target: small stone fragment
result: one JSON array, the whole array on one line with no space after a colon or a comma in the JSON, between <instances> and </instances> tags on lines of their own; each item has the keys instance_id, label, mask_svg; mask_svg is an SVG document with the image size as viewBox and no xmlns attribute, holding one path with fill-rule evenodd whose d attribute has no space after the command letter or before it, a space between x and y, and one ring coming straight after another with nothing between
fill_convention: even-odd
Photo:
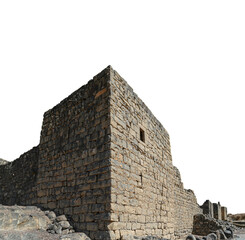
<instances>
[{"instance_id":1,"label":"small stone fragment","mask_svg":"<svg viewBox=\"0 0 245 240\"><path fill-rule=\"evenodd\" d=\"M213 233L209 233L211 234L208 234L206 240L217 240L217 235Z\"/></svg>"},{"instance_id":2,"label":"small stone fragment","mask_svg":"<svg viewBox=\"0 0 245 240\"><path fill-rule=\"evenodd\" d=\"M67 221L67 219L65 215L61 215L57 217L56 216L56 221L60 222L63 221Z\"/></svg>"},{"instance_id":3,"label":"small stone fragment","mask_svg":"<svg viewBox=\"0 0 245 240\"><path fill-rule=\"evenodd\" d=\"M186 239L187 240L196 240L195 236L191 234L187 236Z\"/></svg>"},{"instance_id":4,"label":"small stone fragment","mask_svg":"<svg viewBox=\"0 0 245 240\"><path fill-rule=\"evenodd\" d=\"M67 229L71 227L70 223L67 221L63 221L59 222L60 226L64 229Z\"/></svg>"},{"instance_id":5,"label":"small stone fragment","mask_svg":"<svg viewBox=\"0 0 245 240\"><path fill-rule=\"evenodd\" d=\"M51 220L54 220L56 218L56 214L52 211L50 211L47 216L49 216L47 217Z\"/></svg>"}]
</instances>

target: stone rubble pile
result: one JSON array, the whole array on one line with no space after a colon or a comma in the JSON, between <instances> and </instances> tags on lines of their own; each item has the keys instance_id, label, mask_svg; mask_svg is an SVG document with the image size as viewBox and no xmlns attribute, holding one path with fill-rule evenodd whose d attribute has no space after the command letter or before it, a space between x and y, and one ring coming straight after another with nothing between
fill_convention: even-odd
<instances>
[{"instance_id":1,"label":"stone rubble pile","mask_svg":"<svg viewBox=\"0 0 245 240\"><path fill-rule=\"evenodd\" d=\"M74 233L75 231L71 225L70 224L65 215L56 216L56 214L52 211L45 211L45 215L49 218L51 222L48 227L47 231L50 233L55 234L65 234Z\"/></svg>"},{"instance_id":2,"label":"stone rubble pile","mask_svg":"<svg viewBox=\"0 0 245 240\"><path fill-rule=\"evenodd\" d=\"M71 225L65 215L56 216L56 214L52 211L43 211L35 206L5 206L0 204L0 240L60 240L91 240L86 234L80 232L76 232Z\"/></svg>"},{"instance_id":3,"label":"stone rubble pile","mask_svg":"<svg viewBox=\"0 0 245 240\"><path fill-rule=\"evenodd\" d=\"M206 236L201 239L211 240L215 239L213 240L226 239L233 238L233 233L237 228L231 222L220 220L213 218L208 215L200 214L198 214L194 216L193 229L193 235ZM200 238L190 235L185 239L199 240Z\"/></svg>"},{"instance_id":4,"label":"stone rubble pile","mask_svg":"<svg viewBox=\"0 0 245 240\"><path fill-rule=\"evenodd\" d=\"M168 240L170 239L163 238L153 237L155 236L140 237L128 235L129 236L124 236L123 235L122 240Z\"/></svg>"}]
</instances>

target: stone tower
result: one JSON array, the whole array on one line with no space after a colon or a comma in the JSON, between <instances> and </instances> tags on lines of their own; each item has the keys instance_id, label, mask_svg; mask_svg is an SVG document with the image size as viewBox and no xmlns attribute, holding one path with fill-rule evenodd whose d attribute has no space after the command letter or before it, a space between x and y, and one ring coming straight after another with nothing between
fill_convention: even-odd
<instances>
[{"instance_id":1,"label":"stone tower","mask_svg":"<svg viewBox=\"0 0 245 240\"><path fill-rule=\"evenodd\" d=\"M181 181L180 174L177 168L173 166L172 161L169 134L128 84L118 73L109 66L90 81L44 114L41 136L39 145L23 155L11 165L0 166L0 203L9 204L37 205L71 217L76 229L84 232L94 239L119 239L123 236L129 235L142 236L153 235L173 239L178 239L192 231L193 215L201 212L194 194L191 190L185 190ZM15 174L16 178L12 180L11 175Z\"/></svg>"}]
</instances>

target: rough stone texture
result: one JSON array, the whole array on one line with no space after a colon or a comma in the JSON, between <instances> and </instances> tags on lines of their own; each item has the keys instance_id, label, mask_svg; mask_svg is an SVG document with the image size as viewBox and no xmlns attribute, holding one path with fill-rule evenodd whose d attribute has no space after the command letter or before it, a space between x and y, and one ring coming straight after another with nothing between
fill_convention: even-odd
<instances>
[{"instance_id":1,"label":"rough stone texture","mask_svg":"<svg viewBox=\"0 0 245 240\"><path fill-rule=\"evenodd\" d=\"M94 239L98 239L102 236L109 239L107 226L110 221L110 191L111 187L110 166L110 129L109 106L109 78L110 80L109 68L96 76L84 86L79 89L52 109L45 113L43 123L39 148L40 153L39 158L39 169L37 181L37 194L38 198L36 203L46 208L51 209L60 214L65 214L71 217L76 230L84 232Z\"/></svg>"},{"instance_id":2,"label":"rough stone texture","mask_svg":"<svg viewBox=\"0 0 245 240\"><path fill-rule=\"evenodd\" d=\"M23 154L19 158L12 162L8 162L7 164L0 166L0 203L6 205L11 205L15 204L22 205L31 205L36 199L36 186L38 166L39 150L38 146L34 148L27 152Z\"/></svg>"},{"instance_id":3,"label":"rough stone texture","mask_svg":"<svg viewBox=\"0 0 245 240\"><path fill-rule=\"evenodd\" d=\"M212 218L214 217L213 204L208 200L206 200L201 207L203 210L203 214L207 214Z\"/></svg>"},{"instance_id":4,"label":"rough stone texture","mask_svg":"<svg viewBox=\"0 0 245 240\"><path fill-rule=\"evenodd\" d=\"M217 233L217 231L221 231L224 233L226 233L228 231L233 232L236 228L232 223L225 221L219 220L212 218L208 215L200 214L198 214L194 216L193 230L193 234L198 235L205 236L211 233Z\"/></svg>"},{"instance_id":5,"label":"rough stone texture","mask_svg":"<svg viewBox=\"0 0 245 240\"><path fill-rule=\"evenodd\" d=\"M221 209L221 219L223 220L227 220L227 208L222 206Z\"/></svg>"},{"instance_id":6,"label":"rough stone texture","mask_svg":"<svg viewBox=\"0 0 245 240\"><path fill-rule=\"evenodd\" d=\"M219 220L221 220L221 206L219 202L217 203L213 203L214 218L215 218Z\"/></svg>"},{"instance_id":7,"label":"rough stone texture","mask_svg":"<svg viewBox=\"0 0 245 240\"><path fill-rule=\"evenodd\" d=\"M138 236L145 235L163 236L172 239L178 238L187 232L191 232L194 215L202 211L197 204L196 199L192 191L184 189L180 177L179 171L173 166L172 161L169 135L158 120L154 117L152 113L133 91L131 87L120 77L118 73L112 70L111 73L111 95L110 102L111 124L111 176L112 180L111 193L111 209L113 222L107 227L114 232L114 238L117 239L126 234ZM144 142L140 138L140 132L144 131Z\"/></svg>"},{"instance_id":8,"label":"rough stone texture","mask_svg":"<svg viewBox=\"0 0 245 240\"><path fill-rule=\"evenodd\" d=\"M86 234L82 233L74 233L65 235L51 234L47 233L47 232L42 230L24 231L4 231L0 230L0 240L91 240Z\"/></svg>"},{"instance_id":9,"label":"rough stone texture","mask_svg":"<svg viewBox=\"0 0 245 240\"><path fill-rule=\"evenodd\" d=\"M33 206L21 207L23 206L6 206L0 205L0 230L8 231L11 230L46 230L50 222L49 218L38 208Z\"/></svg>"},{"instance_id":10,"label":"rough stone texture","mask_svg":"<svg viewBox=\"0 0 245 240\"><path fill-rule=\"evenodd\" d=\"M194 215L202 212L197 203L194 193L190 190L184 190L178 169L173 166L170 145L169 134L146 106L133 91L131 87L109 66L90 81L56 106L44 114L43 124L39 146L26 153L14 162L0 167L0 202L7 204L31 204L40 206L54 211L58 214L65 214L71 218L75 228L85 233L92 239L120 239L127 235L136 236L155 236L159 238L176 239L182 238L192 231Z\"/></svg>"},{"instance_id":11,"label":"rough stone texture","mask_svg":"<svg viewBox=\"0 0 245 240\"><path fill-rule=\"evenodd\" d=\"M74 233L72 234L64 235L60 237L60 239L65 240L90 240L90 239L86 234L82 233Z\"/></svg>"}]
</instances>

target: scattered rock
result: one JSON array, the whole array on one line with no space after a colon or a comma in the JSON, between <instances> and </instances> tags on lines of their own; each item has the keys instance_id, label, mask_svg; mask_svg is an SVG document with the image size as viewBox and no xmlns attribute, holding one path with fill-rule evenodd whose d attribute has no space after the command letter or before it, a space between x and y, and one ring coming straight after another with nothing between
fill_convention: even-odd
<instances>
[{"instance_id":1,"label":"scattered rock","mask_svg":"<svg viewBox=\"0 0 245 240\"><path fill-rule=\"evenodd\" d=\"M67 221L61 221L59 222L60 226L64 229L68 229L72 227L71 226L69 222Z\"/></svg>"},{"instance_id":2,"label":"scattered rock","mask_svg":"<svg viewBox=\"0 0 245 240\"><path fill-rule=\"evenodd\" d=\"M208 234L206 240L217 240L217 235L213 233L209 233L211 234Z\"/></svg>"},{"instance_id":3,"label":"scattered rock","mask_svg":"<svg viewBox=\"0 0 245 240\"><path fill-rule=\"evenodd\" d=\"M55 220L56 216L56 214L52 211L45 211L45 213L51 221Z\"/></svg>"},{"instance_id":4,"label":"scattered rock","mask_svg":"<svg viewBox=\"0 0 245 240\"><path fill-rule=\"evenodd\" d=\"M72 233L70 234L61 236L60 239L65 240L91 240L86 234L82 233Z\"/></svg>"},{"instance_id":5,"label":"scattered rock","mask_svg":"<svg viewBox=\"0 0 245 240\"><path fill-rule=\"evenodd\" d=\"M50 233L55 234L66 234L73 233L75 232L73 228L70 224L65 215L55 216L57 215L53 212L51 211L45 211L45 213L49 218L51 222L48 227L47 231Z\"/></svg>"},{"instance_id":6,"label":"scattered rock","mask_svg":"<svg viewBox=\"0 0 245 240\"><path fill-rule=\"evenodd\" d=\"M63 221L67 221L67 219L65 215L61 215L57 217L56 216L56 221L60 222Z\"/></svg>"},{"instance_id":7,"label":"scattered rock","mask_svg":"<svg viewBox=\"0 0 245 240\"><path fill-rule=\"evenodd\" d=\"M160 238L152 236L140 237L129 235L125 235L127 236L123 236L122 239L123 240L170 240L165 238Z\"/></svg>"},{"instance_id":8,"label":"scattered rock","mask_svg":"<svg viewBox=\"0 0 245 240\"><path fill-rule=\"evenodd\" d=\"M10 206L6 206L0 205L0 230L4 231L15 230L45 230L47 229L50 222L49 218L45 216L45 215L39 208L35 207Z\"/></svg>"},{"instance_id":9,"label":"scattered rock","mask_svg":"<svg viewBox=\"0 0 245 240\"><path fill-rule=\"evenodd\" d=\"M219 231L219 234L221 234L221 238L224 233L227 238L231 237L230 236L231 232L233 235L233 230L237 229L236 228L233 224L227 221L218 220L209 216L210 215L199 214L194 216L193 229L193 234L196 235L205 236L211 233L216 233L216 231ZM226 230L228 230L228 235L226 235Z\"/></svg>"},{"instance_id":10,"label":"scattered rock","mask_svg":"<svg viewBox=\"0 0 245 240\"><path fill-rule=\"evenodd\" d=\"M233 230L231 229L226 229L224 232L228 239L229 238L233 238L234 237Z\"/></svg>"},{"instance_id":11,"label":"scattered rock","mask_svg":"<svg viewBox=\"0 0 245 240\"><path fill-rule=\"evenodd\" d=\"M223 231L224 230L217 230L216 232L217 238L218 240L223 239L227 239L226 235L225 234Z\"/></svg>"},{"instance_id":12,"label":"scattered rock","mask_svg":"<svg viewBox=\"0 0 245 240\"><path fill-rule=\"evenodd\" d=\"M187 236L186 239L187 240L196 240L196 237L193 235L191 234Z\"/></svg>"}]
</instances>

